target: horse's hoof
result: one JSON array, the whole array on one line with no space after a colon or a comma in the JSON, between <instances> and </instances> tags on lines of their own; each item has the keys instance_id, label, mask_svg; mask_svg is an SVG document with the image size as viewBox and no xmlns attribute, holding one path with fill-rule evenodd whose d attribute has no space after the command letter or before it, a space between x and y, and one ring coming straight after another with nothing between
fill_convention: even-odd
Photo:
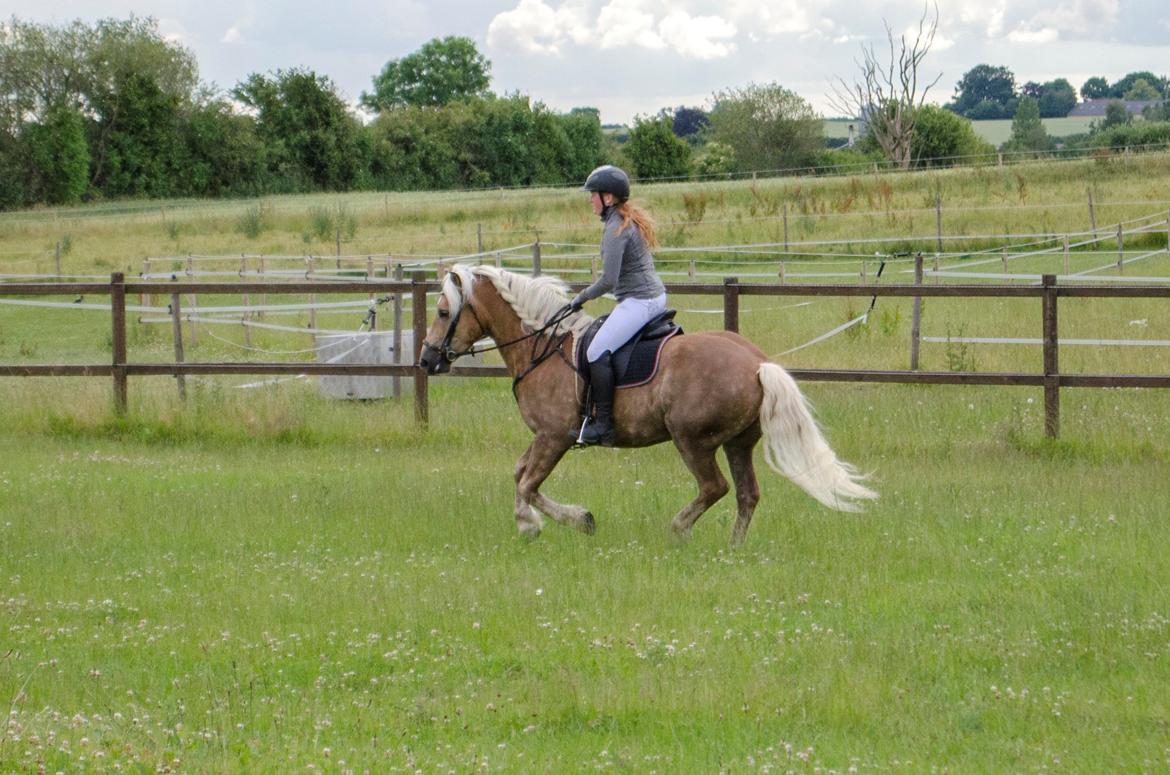
<instances>
[{"instance_id":1,"label":"horse's hoof","mask_svg":"<svg viewBox=\"0 0 1170 775\"><path fill-rule=\"evenodd\" d=\"M528 540L536 540L540 535L541 529L538 525L526 524L518 527L518 530L521 537Z\"/></svg>"},{"instance_id":2,"label":"horse's hoof","mask_svg":"<svg viewBox=\"0 0 1170 775\"><path fill-rule=\"evenodd\" d=\"M580 523L579 528L582 532L588 535L594 535L596 531L596 526L594 518L591 512L586 511L583 516Z\"/></svg>"}]
</instances>

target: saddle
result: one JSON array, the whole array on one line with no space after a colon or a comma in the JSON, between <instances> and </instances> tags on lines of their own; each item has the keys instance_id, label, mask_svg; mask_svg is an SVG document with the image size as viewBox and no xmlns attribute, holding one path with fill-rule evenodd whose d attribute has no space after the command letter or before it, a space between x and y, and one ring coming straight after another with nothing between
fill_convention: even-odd
<instances>
[{"instance_id":1,"label":"saddle","mask_svg":"<svg viewBox=\"0 0 1170 775\"><path fill-rule=\"evenodd\" d=\"M662 347L671 337L683 333L683 329L673 321L676 310L668 309L652 319L624 345L612 354L615 383L616 388L636 387L650 382L656 374ZM579 338L576 350L576 369L587 385L589 379L589 372L586 354L590 344L608 315L598 318Z\"/></svg>"}]
</instances>

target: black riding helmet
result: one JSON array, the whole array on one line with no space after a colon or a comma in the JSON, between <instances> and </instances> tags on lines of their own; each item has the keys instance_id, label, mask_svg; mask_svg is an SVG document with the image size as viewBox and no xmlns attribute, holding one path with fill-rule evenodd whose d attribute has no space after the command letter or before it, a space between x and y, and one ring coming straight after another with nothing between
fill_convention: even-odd
<instances>
[{"instance_id":1,"label":"black riding helmet","mask_svg":"<svg viewBox=\"0 0 1170 775\"><path fill-rule=\"evenodd\" d=\"M592 171L580 190L585 191L613 194L620 201L628 200L630 195L630 181L628 175L621 169L612 165L603 165Z\"/></svg>"}]
</instances>

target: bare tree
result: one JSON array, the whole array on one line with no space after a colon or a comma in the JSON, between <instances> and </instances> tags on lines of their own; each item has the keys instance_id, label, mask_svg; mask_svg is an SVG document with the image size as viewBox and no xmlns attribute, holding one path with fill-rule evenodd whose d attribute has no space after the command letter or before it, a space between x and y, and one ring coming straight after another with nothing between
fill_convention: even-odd
<instances>
[{"instance_id":1,"label":"bare tree","mask_svg":"<svg viewBox=\"0 0 1170 775\"><path fill-rule=\"evenodd\" d=\"M941 78L941 72L930 83L920 87L919 72L923 62L933 43L938 24L938 8L936 3L932 19L929 6L925 7L914 39L910 42L904 34L897 41L889 25L885 23L889 47L889 65L883 67L873 46L862 46L862 60L854 60L860 71L859 79L850 83L838 77L829 100L834 109L862 120L888 158L904 169L911 165L916 112L924 103L927 93Z\"/></svg>"}]
</instances>

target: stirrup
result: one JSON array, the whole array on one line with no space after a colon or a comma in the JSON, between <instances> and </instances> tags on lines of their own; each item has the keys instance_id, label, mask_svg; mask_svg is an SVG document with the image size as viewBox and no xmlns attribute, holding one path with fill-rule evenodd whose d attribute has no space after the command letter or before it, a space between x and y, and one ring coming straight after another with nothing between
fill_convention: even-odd
<instances>
[{"instance_id":1,"label":"stirrup","mask_svg":"<svg viewBox=\"0 0 1170 775\"><path fill-rule=\"evenodd\" d=\"M575 443L581 447L594 446L613 447L615 439L615 430L611 421L608 431L599 435L596 440L590 441L585 439L586 429L597 422L596 418L588 419L583 424L580 432Z\"/></svg>"}]
</instances>

